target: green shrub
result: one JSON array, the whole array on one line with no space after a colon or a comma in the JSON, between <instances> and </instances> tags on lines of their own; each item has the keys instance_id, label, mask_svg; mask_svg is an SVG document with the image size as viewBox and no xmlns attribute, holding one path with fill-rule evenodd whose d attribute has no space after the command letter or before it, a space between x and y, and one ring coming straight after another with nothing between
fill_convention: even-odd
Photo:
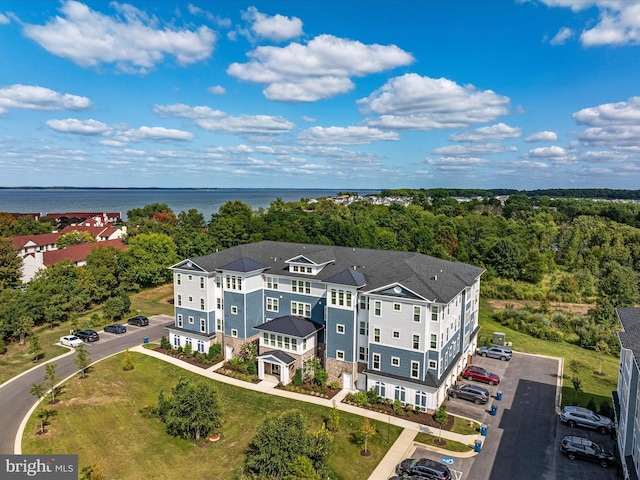
<instances>
[{"instance_id":1,"label":"green shrub","mask_svg":"<svg viewBox=\"0 0 640 480\"><path fill-rule=\"evenodd\" d=\"M366 392L366 394L368 398L368 403L371 405L378 403L380 403L381 399L378 394L375 388L371 388L370 390Z\"/></svg>"},{"instance_id":2,"label":"green shrub","mask_svg":"<svg viewBox=\"0 0 640 480\"><path fill-rule=\"evenodd\" d=\"M158 413L156 408L152 405L146 405L138 411L140 413L142 417L147 418L152 418L156 417Z\"/></svg>"},{"instance_id":3,"label":"green shrub","mask_svg":"<svg viewBox=\"0 0 640 480\"><path fill-rule=\"evenodd\" d=\"M603 400L600 405L599 412L602 415L609 418L613 418L613 409L610 402L607 400Z\"/></svg>"},{"instance_id":4,"label":"green shrub","mask_svg":"<svg viewBox=\"0 0 640 480\"><path fill-rule=\"evenodd\" d=\"M597 412L597 407L595 401L593 397L592 396L587 404L586 408L594 412Z\"/></svg>"},{"instance_id":5,"label":"green shrub","mask_svg":"<svg viewBox=\"0 0 640 480\"><path fill-rule=\"evenodd\" d=\"M191 356L193 352L192 347L193 346L189 343L187 343L184 348L184 354L187 356Z\"/></svg>"},{"instance_id":6,"label":"green shrub","mask_svg":"<svg viewBox=\"0 0 640 480\"><path fill-rule=\"evenodd\" d=\"M403 408L400 400L396 399L393 403L393 410L396 415L401 415L403 412Z\"/></svg>"},{"instance_id":7,"label":"green shrub","mask_svg":"<svg viewBox=\"0 0 640 480\"><path fill-rule=\"evenodd\" d=\"M171 350L172 348L171 344L165 336L162 336L160 344L160 347L166 350Z\"/></svg>"},{"instance_id":8,"label":"green shrub","mask_svg":"<svg viewBox=\"0 0 640 480\"><path fill-rule=\"evenodd\" d=\"M340 385L338 381L334 381L330 383L330 389L335 390L339 389L340 387Z\"/></svg>"},{"instance_id":9,"label":"green shrub","mask_svg":"<svg viewBox=\"0 0 640 480\"><path fill-rule=\"evenodd\" d=\"M3 355L5 352L6 354L7 348L5 342L3 338L0 338L0 355Z\"/></svg>"},{"instance_id":10,"label":"green shrub","mask_svg":"<svg viewBox=\"0 0 640 480\"><path fill-rule=\"evenodd\" d=\"M317 385L324 386L328 379L328 375L327 371L321 368L319 368L315 370L314 375L314 381Z\"/></svg>"},{"instance_id":11,"label":"green shrub","mask_svg":"<svg viewBox=\"0 0 640 480\"><path fill-rule=\"evenodd\" d=\"M208 356L209 359L211 360L222 353L222 345L218 343L215 343L209 347Z\"/></svg>"},{"instance_id":12,"label":"green shrub","mask_svg":"<svg viewBox=\"0 0 640 480\"><path fill-rule=\"evenodd\" d=\"M303 374L302 369L296 369L295 372L293 380L293 384L298 387L302 385L303 381Z\"/></svg>"},{"instance_id":13,"label":"green shrub","mask_svg":"<svg viewBox=\"0 0 640 480\"><path fill-rule=\"evenodd\" d=\"M362 407L371 406L370 397L367 392L363 392L359 391L357 393L351 394L350 399L352 402L358 406Z\"/></svg>"}]
</instances>

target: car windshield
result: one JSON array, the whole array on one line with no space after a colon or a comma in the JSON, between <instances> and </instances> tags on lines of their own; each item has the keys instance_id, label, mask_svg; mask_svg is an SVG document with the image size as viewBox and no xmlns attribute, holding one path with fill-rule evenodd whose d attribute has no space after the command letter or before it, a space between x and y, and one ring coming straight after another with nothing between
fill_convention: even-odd
<instances>
[{"instance_id":1,"label":"car windshield","mask_svg":"<svg viewBox=\"0 0 640 480\"><path fill-rule=\"evenodd\" d=\"M603 452L603 450L600 446L596 444L592 444L592 447L596 454L599 454Z\"/></svg>"}]
</instances>

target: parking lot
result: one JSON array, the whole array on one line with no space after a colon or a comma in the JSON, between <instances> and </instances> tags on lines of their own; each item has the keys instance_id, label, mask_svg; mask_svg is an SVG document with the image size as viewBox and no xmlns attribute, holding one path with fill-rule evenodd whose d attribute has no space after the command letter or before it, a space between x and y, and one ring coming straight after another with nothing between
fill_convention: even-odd
<instances>
[{"instance_id":1,"label":"parking lot","mask_svg":"<svg viewBox=\"0 0 640 480\"><path fill-rule=\"evenodd\" d=\"M581 460L571 461L560 452L560 442L565 435L575 435L588 437L603 447L613 451L614 442L609 436L588 430L570 428L559 421L555 408L556 402L559 361L555 359L515 353L511 361L502 361L474 356L472 362L500 376L502 382L497 386L489 386L482 383L464 380L459 383L470 383L483 386L488 389L492 397L487 405L476 405L471 402L453 398L446 401L447 412L473 419L487 426L487 435L484 439L481 453L469 458L458 458L441 454L418 447L409 456L416 458L425 457L449 464L457 480L502 480L506 478L555 480L560 478L577 480L597 478L603 480L616 478L616 469L612 467L605 469L596 464ZM496 416L490 414L492 404L497 407ZM496 399L496 391L502 391L502 401Z\"/></svg>"}]
</instances>

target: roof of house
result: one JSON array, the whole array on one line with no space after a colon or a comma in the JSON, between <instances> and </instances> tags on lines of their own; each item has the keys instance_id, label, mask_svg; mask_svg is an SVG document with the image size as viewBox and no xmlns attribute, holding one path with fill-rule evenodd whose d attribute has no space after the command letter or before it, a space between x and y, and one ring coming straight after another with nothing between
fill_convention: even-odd
<instances>
[{"instance_id":1,"label":"roof of house","mask_svg":"<svg viewBox=\"0 0 640 480\"><path fill-rule=\"evenodd\" d=\"M640 308L634 307L626 307L624 308L616 308L616 311L622 325L623 330L617 333L621 344L624 349L631 350L636 360L637 365L640 357Z\"/></svg>"},{"instance_id":2,"label":"roof of house","mask_svg":"<svg viewBox=\"0 0 640 480\"><path fill-rule=\"evenodd\" d=\"M87 256L91 253L94 248L105 248L111 246L123 251L128 247L119 239L116 240L110 240L99 242L86 243L67 247L62 249L52 250L43 252L43 262L45 266L51 266L56 264L65 260L69 260L75 263L85 260Z\"/></svg>"},{"instance_id":3,"label":"roof of house","mask_svg":"<svg viewBox=\"0 0 640 480\"><path fill-rule=\"evenodd\" d=\"M61 235L61 233L47 233L45 234L39 234L16 236L10 237L10 238L15 249L18 250L22 249L27 243L32 242L36 245L39 246L51 245L56 244L58 239Z\"/></svg>"},{"instance_id":4,"label":"roof of house","mask_svg":"<svg viewBox=\"0 0 640 480\"><path fill-rule=\"evenodd\" d=\"M121 212L65 212L63 213L47 213L46 216L49 217L58 218L65 217L69 218L73 217L77 218L84 217L96 217L121 218Z\"/></svg>"},{"instance_id":5,"label":"roof of house","mask_svg":"<svg viewBox=\"0 0 640 480\"><path fill-rule=\"evenodd\" d=\"M287 335L300 338L305 338L323 328L323 326L301 316L288 315L286 316L279 317L254 327L255 329Z\"/></svg>"},{"instance_id":6,"label":"roof of house","mask_svg":"<svg viewBox=\"0 0 640 480\"><path fill-rule=\"evenodd\" d=\"M274 350L270 351L267 351L257 357L262 358L266 357L271 356L276 358L286 365L289 365L295 362L295 358L282 351L278 350Z\"/></svg>"},{"instance_id":7,"label":"roof of house","mask_svg":"<svg viewBox=\"0 0 640 480\"><path fill-rule=\"evenodd\" d=\"M68 225L59 232L64 235L70 233L73 231L83 232L87 232L91 234L94 238L103 237L109 237L119 229L117 229L111 226L97 226L75 225Z\"/></svg>"},{"instance_id":8,"label":"roof of house","mask_svg":"<svg viewBox=\"0 0 640 480\"><path fill-rule=\"evenodd\" d=\"M204 256L187 259L207 272L223 271L223 267L243 258L264 265L273 275L283 275L351 286L366 287L363 291L372 292L398 284L428 300L440 303L448 303L465 288L473 284L484 271L482 268L463 263L444 260L413 252L392 251L321 245L268 241L244 244ZM302 256L326 264L317 276L289 271L287 260ZM179 270L182 262L171 267Z\"/></svg>"}]
</instances>

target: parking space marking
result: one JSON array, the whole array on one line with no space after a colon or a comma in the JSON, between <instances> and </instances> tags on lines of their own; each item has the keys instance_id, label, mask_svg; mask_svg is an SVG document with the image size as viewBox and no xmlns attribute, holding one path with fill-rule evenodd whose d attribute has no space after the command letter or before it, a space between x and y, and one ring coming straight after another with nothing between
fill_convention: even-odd
<instances>
[{"instance_id":1,"label":"parking space marking","mask_svg":"<svg viewBox=\"0 0 640 480\"><path fill-rule=\"evenodd\" d=\"M462 471L458 471L456 470L450 469L450 471L456 480L460 480L462 477L463 472Z\"/></svg>"}]
</instances>

